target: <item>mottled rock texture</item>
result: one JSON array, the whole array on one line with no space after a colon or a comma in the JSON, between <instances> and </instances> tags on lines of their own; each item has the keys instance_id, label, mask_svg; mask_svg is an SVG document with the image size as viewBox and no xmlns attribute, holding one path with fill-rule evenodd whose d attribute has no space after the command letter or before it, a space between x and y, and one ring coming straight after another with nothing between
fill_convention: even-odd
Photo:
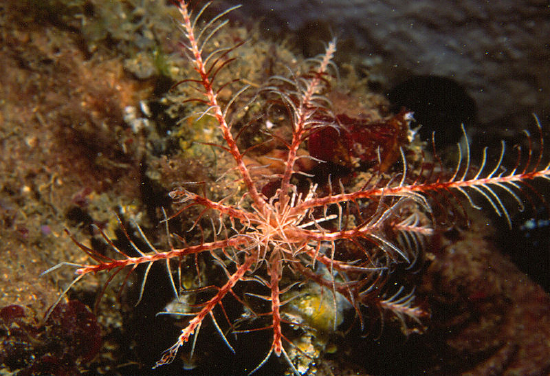
<instances>
[{"instance_id":1,"label":"mottled rock texture","mask_svg":"<svg viewBox=\"0 0 550 376\"><path fill-rule=\"evenodd\" d=\"M467 91L476 101L479 109L478 120L482 123L507 120L514 119L524 127L530 113L534 111L545 118L550 108L550 38L550 8L547 1L531 0L520 2L506 1L441 1L425 0L404 2L399 0L375 1L355 0L264 0L245 2L240 12L255 19L265 17L265 27L283 26L298 31L308 23L319 21L330 24L336 36L353 38L358 48L364 52L366 59L371 55L381 55L389 69L387 73L390 85L397 83L410 75L436 75L452 78L465 87ZM243 3L238 0L227 0L227 3Z\"/></svg>"}]
</instances>

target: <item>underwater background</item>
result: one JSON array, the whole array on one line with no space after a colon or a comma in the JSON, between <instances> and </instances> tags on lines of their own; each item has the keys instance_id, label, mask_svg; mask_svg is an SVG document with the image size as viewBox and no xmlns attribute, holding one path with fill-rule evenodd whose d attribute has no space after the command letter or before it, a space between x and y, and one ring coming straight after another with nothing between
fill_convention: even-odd
<instances>
[{"instance_id":1,"label":"underwater background","mask_svg":"<svg viewBox=\"0 0 550 376\"><path fill-rule=\"evenodd\" d=\"M182 350L180 358L169 366L151 369L163 351L171 345L182 324L167 316L156 316L172 299L164 269L152 268L142 300L136 307L143 271L118 278L98 301L105 277L87 278L75 286L45 320L45 314L75 277L71 268L41 274L59 263L86 263L87 257L64 231L68 229L78 240L99 249L106 248L92 225L96 224L122 247L125 241L116 215L124 222L135 222L160 245L164 230L162 208L171 208L170 190L185 181L216 181L212 173L225 165L203 142L210 142L207 121L187 117L185 99L194 94L190 88L171 89L193 71L181 51L177 9L170 1L136 0L4 0L0 6L0 134L1 138L0 183L0 370L7 374L123 374L248 374L266 354L255 343L270 341L262 334L239 337L237 355L231 354L212 328L205 328L192 360ZM429 2L415 2L416 8L400 8L392 2L368 1L346 3L339 9L326 2L242 1L242 7L229 14L230 25L214 42L231 45L246 41L228 75L258 86L272 75L301 65L305 59L317 55L335 34L338 38L337 64L347 93L331 100L348 109L364 106L376 116L385 116L405 108L414 112L427 153L433 130L441 158L454 161L464 122L472 141L472 156L479 156L484 146L498 148L501 138L512 144L524 143L523 128L537 134L531 112L539 115L544 134L548 136L550 52L547 39L549 8L546 2L529 1L506 14L500 9L440 7L434 9ZM470 226L458 226L433 237L430 262L422 269L418 291L432 313L424 331L404 336L398 325L374 323L369 333L350 326L329 338L312 338L315 361L304 360L304 374L331 375L357 374L364 375L405 374L537 375L550 373L550 227L548 211L542 199L549 184L533 182L533 190L541 193L524 212L513 212L512 227L490 210L469 212ZM287 368L274 359L256 374L285 374ZM217 2L209 10L210 18L227 8L230 2ZM513 166L516 154L510 153L507 164ZM242 136L252 144L256 134Z\"/></svg>"}]
</instances>

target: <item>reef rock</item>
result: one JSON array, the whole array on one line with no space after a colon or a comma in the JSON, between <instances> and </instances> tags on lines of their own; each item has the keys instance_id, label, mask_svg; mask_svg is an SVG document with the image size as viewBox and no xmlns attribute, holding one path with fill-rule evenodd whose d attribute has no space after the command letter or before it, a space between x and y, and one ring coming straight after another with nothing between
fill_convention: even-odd
<instances>
[{"instance_id":1,"label":"reef rock","mask_svg":"<svg viewBox=\"0 0 550 376\"><path fill-rule=\"evenodd\" d=\"M535 112L542 116L550 109L550 82L548 78L550 71L550 51L547 44L550 31L550 9L547 1L531 0L519 3L508 0L497 2L481 2L473 0L440 2L431 0L405 2L396 0L380 1L338 0L268 0L250 2L238 10L255 19L264 16L265 29L280 27L298 31L307 26L309 31L317 25L328 24L335 35L341 38L351 37L367 59L377 55L383 57L389 71L384 72L389 79L389 86L394 85L411 75L435 75L453 79L465 87L469 95L473 97L479 107L479 122L486 123L502 120L517 120L524 128L530 113ZM238 0L226 0L226 3L238 3Z\"/></svg>"}]
</instances>

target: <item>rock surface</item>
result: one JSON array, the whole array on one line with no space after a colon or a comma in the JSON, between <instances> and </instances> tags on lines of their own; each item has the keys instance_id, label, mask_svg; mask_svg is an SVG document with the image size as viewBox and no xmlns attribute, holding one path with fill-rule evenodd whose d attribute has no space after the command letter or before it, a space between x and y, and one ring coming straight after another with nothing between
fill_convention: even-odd
<instances>
[{"instance_id":1,"label":"rock surface","mask_svg":"<svg viewBox=\"0 0 550 376\"><path fill-rule=\"evenodd\" d=\"M434 75L452 78L465 87L470 96L474 97L479 109L478 120L483 123L515 119L524 128L533 122L529 114L534 111L542 117L548 116L550 105L550 53L548 36L550 32L550 8L547 1L531 0L519 3L510 1L490 2L480 2L475 0L442 2L426 0L406 2L396 0L380 1L350 0L266 0L246 3L238 10L248 17L265 17L264 23L266 28L286 26L291 30L298 31L308 23L319 21L329 24L336 36L343 37L352 37L366 59L373 55L382 56L389 70L386 74L390 79L390 85L400 82L409 75ZM242 2L235 0L226 0L226 4Z\"/></svg>"}]
</instances>

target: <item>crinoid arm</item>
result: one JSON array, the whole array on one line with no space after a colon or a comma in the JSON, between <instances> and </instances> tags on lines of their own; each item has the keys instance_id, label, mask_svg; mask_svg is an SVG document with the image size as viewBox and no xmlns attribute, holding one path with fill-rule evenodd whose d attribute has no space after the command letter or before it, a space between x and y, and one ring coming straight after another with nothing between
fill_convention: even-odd
<instances>
[{"instance_id":1,"label":"crinoid arm","mask_svg":"<svg viewBox=\"0 0 550 376\"><path fill-rule=\"evenodd\" d=\"M180 336L175 344L171 348L167 349L155 366L155 368L162 365L170 363L174 360L179 348L184 344L188 342L190 337L194 334L197 335L200 328L205 317L212 314L212 311L231 290L235 285L238 282L243 278L244 274L248 271L255 260L250 256L243 264L239 266L236 272L230 276L229 280L221 287L214 297L209 300L200 311L194 316L186 327L182 331Z\"/></svg>"},{"instance_id":2,"label":"crinoid arm","mask_svg":"<svg viewBox=\"0 0 550 376\"><path fill-rule=\"evenodd\" d=\"M528 141L528 149L526 155L522 155L521 147L515 146L517 153L517 158L514 168L508 170L503 164L504 157L506 152L506 144L502 141L498 160L492 167L488 166L487 157L487 147L483 151L481 165L474 168L471 163L469 140L464 130L466 141L463 146L458 145L458 161L453 176L446 180L438 180L434 182L424 182L396 189L397 191L401 189L412 192L418 192L429 196L447 193L454 197L458 194L464 196L470 206L480 210L488 206L500 217L504 218L509 226L512 227L510 209L503 199L506 195L515 202L519 210L523 210L526 202L532 204L532 195L545 203L545 198L541 195L531 186L530 182L537 179L550 180L550 164L543 165L544 140L542 134L542 129L539 119L534 115L539 137L539 154L533 157L533 142L530 133L525 131Z\"/></svg>"},{"instance_id":3,"label":"crinoid arm","mask_svg":"<svg viewBox=\"0 0 550 376\"><path fill-rule=\"evenodd\" d=\"M544 202L544 198L528 182L538 179L550 180L550 164L543 165L543 156L544 146L541 127L539 119L535 116L539 137L539 154L533 158L531 134L525 132L529 142L527 157L522 160L521 148L517 146L518 156L514 168L508 171L503 164L504 157L506 150L506 144L502 142L498 160L490 169L487 165L487 150L483 150L482 161L480 167L474 167L471 163L469 143L467 136L464 146L458 145L458 162L453 174L449 177L442 175L434 178L430 173L431 179L424 180L418 176L412 184L408 183L406 166L399 184L387 184L381 187L377 186L355 192L335 194L302 203L293 208L295 212L319 206L327 206L344 202L365 199L374 199L378 197L406 197L416 202L428 212L434 204L439 204L438 198L447 195L451 198L443 204L452 206L461 205L460 196L465 197L469 206L476 209L485 209L484 203L489 205L497 215L504 218L511 227L511 222L509 209L503 201L502 196L509 195L522 211L526 202L531 202L531 193ZM403 158L405 166L407 161Z\"/></svg>"}]
</instances>

